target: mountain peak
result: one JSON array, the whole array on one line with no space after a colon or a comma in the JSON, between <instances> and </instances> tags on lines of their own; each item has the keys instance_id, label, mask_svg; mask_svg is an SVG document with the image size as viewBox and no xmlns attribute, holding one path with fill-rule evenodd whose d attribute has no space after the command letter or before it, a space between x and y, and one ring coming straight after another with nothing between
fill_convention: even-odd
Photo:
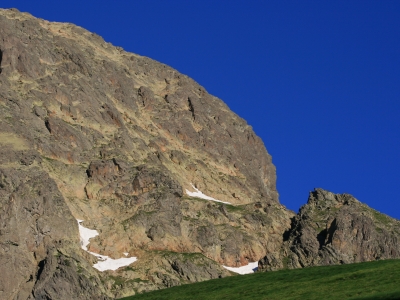
<instances>
[{"instance_id":1,"label":"mountain peak","mask_svg":"<svg viewBox=\"0 0 400 300\"><path fill-rule=\"evenodd\" d=\"M188 282L230 275L223 266L238 267L255 262L282 241L280 233L289 226L289 213L278 202L275 169L262 141L245 121L234 113L219 99L207 93L204 88L188 77L168 66L113 46L98 36L72 24L48 22L14 10L0 10L1 87L0 100L2 160L0 165L4 182L4 197L16 199L5 206L6 211L12 211L15 202L17 214L6 213L3 218L11 232L17 232L22 217L30 229L11 241L19 245L20 258L31 261L20 273L6 274L15 278L15 286L21 285L39 295L53 289L52 282L57 282L57 266L67 259L77 271L82 266L82 273L68 272L77 282L83 276L94 276L112 286L112 278L89 267L97 259L80 249L78 228L75 219L85 220L84 227L100 233L89 240L86 250L100 257L119 259L128 253L137 258L130 269L122 268L115 272L127 280L131 278L149 281L146 290ZM40 207L39 211L24 206L28 195L19 193L20 178L24 178L26 187L40 194L32 204ZM53 189L47 193L29 184L40 173L44 183ZM119 296L140 290L138 283L131 282L118 292ZM38 243L28 246L21 242L25 237L38 235ZM65 245L53 240L53 233L58 231ZM85 293L89 298L98 296L88 285ZM104 289L102 293L115 296L117 291ZM58 216L58 224L51 221L54 216ZM62 214L55 209L63 206ZM45 201L49 206L39 206ZM204 262L209 268L200 267Z\"/></svg>"},{"instance_id":2,"label":"mountain peak","mask_svg":"<svg viewBox=\"0 0 400 300\"><path fill-rule=\"evenodd\" d=\"M223 101L207 93L205 89L189 77L166 65L111 45L95 34L69 23L52 23L11 9L0 11L0 210L1 236L0 261L3 266L0 283L4 298L32 299L41 298L108 299L181 284L229 276L236 272L252 272L258 259L261 269L291 268L322 264L343 263L399 256L398 222L370 209L347 194L338 195L319 189L311 192L308 202L296 216L278 202L275 167L262 141L245 121L230 110Z\"/></svg>"}]
</instances>

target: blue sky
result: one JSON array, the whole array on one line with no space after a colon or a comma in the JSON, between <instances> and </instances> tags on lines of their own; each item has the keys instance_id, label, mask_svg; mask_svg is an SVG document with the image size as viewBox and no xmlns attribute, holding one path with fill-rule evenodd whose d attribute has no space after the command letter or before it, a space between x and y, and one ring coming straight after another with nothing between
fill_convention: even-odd
<instances>
[{"instance_id":1,"label":"blue sky","mask_svg":"<svg viewBox=\"0 0 400 300\"><path fill-rule=\"evenodd\" d=\"M222 99L234 111L248 122L263 140L277 168L277 185L281 203L296 212L307 200L308 192L317 186L337 193L350 193L373 208L400 219L400 102L400 1L192 1L74 1L39 1L1 0L1 8L15 7L47 20L74 23L100 35L107 41L128 51L149 57L169 65L199 82L210 93Z\"/></svg>"}]
</instances>

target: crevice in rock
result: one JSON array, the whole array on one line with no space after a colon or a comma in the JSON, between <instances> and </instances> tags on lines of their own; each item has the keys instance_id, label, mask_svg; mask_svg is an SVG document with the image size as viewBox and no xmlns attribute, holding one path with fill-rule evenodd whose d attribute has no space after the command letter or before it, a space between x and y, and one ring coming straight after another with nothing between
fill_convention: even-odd
<instances>
[{"instance_id":1,"label":"crevice in rock","mask_svg":"<svg viewBox=\"0 0 400 300\"><path fill-rule=\"evenodd\" d=\"M293 230L295 229L296 225L296 217L292 217L291 220L291 228L287 230L283 233L283 242L288 241L290 237Z\"/></svg>"},{"instance_id":2,"label":"crevice in rock","mask_svg":"<svg viewBox=\"0 0 400 300\"><path fill-rule=\"evenodd\" d=\"M323 230L317 235L317 239L319 243L319 249L321 250L324 245L325 245L326 238L328 234L327 230L325 229Z\"/></svg>"},{"instance_id":3,"label":"crevice in rock","mask_svg":"<svg viewBox=\"0 0 400 300\"><path fill-rule=\"evenodd\" d=\"M283 234L283 242L288 241L290 237L291 230L289 229L290 230L286 230Z\"/></svg>"},{"instance_id":4,"label":"crevice in rock","mask_svg":"<svg viewBox=\"0 0 400 300\"><path fill-rule=\"evenodd\" d=\"M0 48L0 75L2 73L2 69L1 65L3 56L3 52Z\"/></svg>"},{"instance_id":5,"label":"crevice in rock","mask_svg":"<svg viewBox=\"0 0 400 300\"><path fill-rule=\"evenodd\" d=\"M36 278L36 282L40 280L40 277L44 269L45 265L45 260L43 260L39 262L38 266L38 270Z\"/></svg>"},{"instance_id":6,"label":"crevice in rock","mask_svg":"<svg viewBox=\"0 0 400 300\"><path fill-rule=\"evenodd\" d=\"M51 130L50 124L48 119L45 120L45 125L47 129L49 132L50 133L52 133Z\"/></svg>"},{"instance_id":7,"label":"crevice in rock","mask_svg":"<svg viewBox=\"0 0 400 300\"><path fill-rule=\"evenodd\" d=\"M32 273L29 278L26 282L27 283L33 281L33 278Z\"/></svg>"},{"instance_id":8,"label":"crevice in rock","mask_svg":"<svg viewBox=\"0 0 400 300\"><path fill-rule=\"evenodd\" d=\"M113 158L113 162L116 167L117 167L119 173L120 171L121 173L122 169L120 165L116 160L117 159Z\"/></svg>"},{"instance_id":9,"label":"crevice in rock","mask_svg":"<svg viewBox=\"0 0 400 300\"><path fill-rule=\"evenodd\" d=\"M195 114L193 105L190 98L188 98L188 103L189 111L191 112L193 120L194 118L195 120Z\"/></svg>"},{"instance_id":10,"label":"crevice in rock","mask_svg":"<svg viewBox=\"0 0 400 300\"><path fill-rule=\"evenodd\" d=\"M337 219L335 218L331 224L331 225L327 231L326 232L326 244L330 244L332 243L333 235L335 231L337 228Z\"/></svg>"}]
</instances>

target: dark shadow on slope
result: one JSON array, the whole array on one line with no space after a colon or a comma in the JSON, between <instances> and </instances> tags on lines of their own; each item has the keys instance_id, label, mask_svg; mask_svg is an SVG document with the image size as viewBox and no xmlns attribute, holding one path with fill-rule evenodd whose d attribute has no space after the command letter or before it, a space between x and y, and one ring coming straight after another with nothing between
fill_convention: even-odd
<instances>
[{"instance_id":1,"label":"dark shadow on slope","mask_svg":"<svg viewBox=\"0 0 400 300\"><path fill-rule=\"evenodd\" d=\"M295 230L297 225L296 220L296 216L295 216L291 218L291 225L290 229L286 230L283 234L283 240L284 242L289 240L290 237L292 232Z\"/></svg>"},{"instance_id":2,"label":"dark shadow on slope","mask_svg":"<svg viewBox=\"0 0 400 300\"><path fill-rule=\"evenodd\" d=\"M3 52L4 51L0 50L0 75L2 73L2 69L1 65L3 56Z\"/></svg>"},{"instance_id":3,"label":"dark shadow on slope","mask_svg":"<svg viewBox=\"0 0 400 300\"><path fill-rule=\"evenodd\" d=\"M319 243L319 248L321 251L322 247L326 244L325 243L328 233L326 229L322 230L317 236L317 239Z\"/></svg>"},{"instance_id":4,"label":"dark shadow on slope","mask_svg":"<svg viewBox=\"0 0 400 300\"><path fill-rule=\"evenodd\" d=\"M43 261L40 261L38 265L38 269L36 281L38 281L39 280L42 273L44 269L45 264L45 260L41 260Z\"/></svg>"}]
</instances>

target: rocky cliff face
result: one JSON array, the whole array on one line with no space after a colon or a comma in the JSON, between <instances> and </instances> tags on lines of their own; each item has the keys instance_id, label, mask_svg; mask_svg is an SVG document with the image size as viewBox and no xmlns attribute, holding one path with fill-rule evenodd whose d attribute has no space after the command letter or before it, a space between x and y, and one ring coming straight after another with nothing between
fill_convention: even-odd
<instances>
[{"instance_id":1,"label":"rocky cliff face","mask_svg":"<svg viewBox=\"0 0 400 300\"><path fill-rule=\"evenodd\" d=\"M72 24L51 23L14 10L0 10L0 129L1 261L1 290L3 299L42 299L66 298L68 294L80 299L120 296L142 291L231 275L222 265L239 266L258 260L268 253L276 251L282 242L282 233L289 228L292 214L279 204L275 183L275 168L262 142L243 119L234 114L222 101L208 94L203 87L170 67L112 46L100 37ZM127 253L138 258L131 266L101 273L91 267L97 258L80 249L77 219L82 219L84 226L98 231L100 235L90 240L88 250L118 259ZM222 202L210 201L190 196L196 189Z\"/></svg>"},{"instance_id":2,"label":"rocky cliff face","mask_svg":"<svg viewBox=\"0 0 400 300\"><path fill-rule=\"evenodd\" d=\"M0 230L0 254L1 274L0 287L2 299L25 299L29 298L42 299L72 298L79 299L80 289L87 289L86 294L91 297L105 299L106 292L100 283L99 277L90 264L91 259L87 259L79 253L77 230L77 225L55 183L51 178L36 165L40 163L40 158L27 164L11 159L4 151L1 158L8 158L6 167L2 166L0 170L0 197L1 201ZM18 159L24 159L22 152Z\"/></svg>"},{"instance_id":3,"label":"rocky cliff face","mask_svg":"<svg viewBox=\"0 0 400 300\"><path fill-rule=\"evenodd\" d=\"M259 263L260 269L273 270L284 268L299 268L309 266L339 264L343 264L392 258L400 258L400 221L391 218L372 209L357 200L349 194L335 194L321 189L311 192L307 204L302 207L297 215L292 220L291 229L285 233L285 240L279 252L267 254Z\"/></svg>"},{"instance_id":4,"label":"rocky cliff face","mask_svg":"<svg viewBox=\"0 0 400 300\"><path fill-rule=\"evenodd\" d=\"M260 260L260 269L296 268L312 265L346 263L399 256L399 222L382 215L362 204L349 195L336 195L317 189L297 216L278 203L275 168L262 142L243 119L234 114L222 101L208 94L203 87L170 67L112 46L100 37L72 24L48 22L17 11L0 9L0 260L0 299L104 299L231 275L222 265L237 267ZM114 271L100 272L92 267L98 258L81 249L77 220L81 218L83 226L99 231L87 247L89 251L116 259L127 256L136 256L138 261Z\"/></svg>"}]
</instances>

